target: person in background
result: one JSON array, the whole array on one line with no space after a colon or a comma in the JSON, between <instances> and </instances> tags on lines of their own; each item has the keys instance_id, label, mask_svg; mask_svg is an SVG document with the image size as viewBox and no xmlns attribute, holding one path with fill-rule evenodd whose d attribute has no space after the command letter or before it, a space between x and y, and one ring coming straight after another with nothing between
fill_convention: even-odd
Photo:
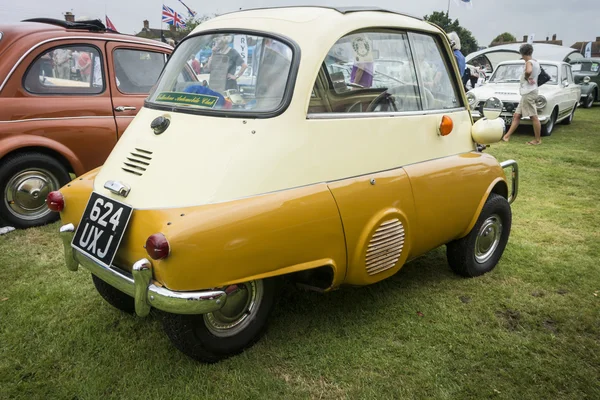
<instances>
[{"instance_id":1,"label":"person in background","mask_svg":"<svg viewBox=\"0 0 600 400\"><path fill-rule=\"evenodd\" d=\"M534 134L535 139L527 143L529 145L538 145L542 143L541 138L541 125L537 114L537 110L535 102L538 95L538 87L537 83L541 68L537 60L532 59L533 47L531 44L523 44L519 50L523 60L525 61L525 66L520 79L520 91L521 99L517 108L514 114L512 123L510 128L502 140L508 142L518 126L522 117L530 117L533 124Z\"/></svg>"},{"instance_id":2,"label":"person in background","mask_svg":"<svg viewBox=\"0 0 600 400\"><path fill-rule=\"evenodd\" d=\"M70 60L71 56L69 51L63 48L59 48L54 51L53 59L56 72L55 77L62 79L70 79Z\"/></svg>"},{"instance_id":3,"label":"person in background","mask_svg":"<svg viewBox=\"0 0 600 400\"><path fill-rule=\"evenodd\" d=\"M248 67L248 66L240 55L236 50L229 46L227 40L222 37L216 40L212 50L213 54L227 55L226 90L238 88L237 81ZM212 55L207 64L209 71L212 70ZM239 71L236 73L237 67L241 67Z\"/></svg>"},{"instance_id":4,"label":"person in background","mask_svg":"<svg viewBox=\"0 0 600 400\"><path fill-rule=\"evenodd\" d=\"M90 55L88 52L82 51L80 54L78 62L82 79L82 81L90 83L90 79L92 68L91 62L92 63Z\"/></svg>"},{"instance_id":5,"label":"person in background","mask_svg":"<svg viewBox=\"0 0 600 400\"><path fill-rule=\"evenodd\" d=\"M190 56L190 60L188 62L190 66L197 75L201 73L201 65L200 63L193 54Z\"/></svg>"},{"instance_id":6,"label":"person in background","mask_svg":"<svg viewBox=\"0 0 600 400\"><path fill-rule=\"evenodd\" d=\"M448 36L452 50L457 62L460 75L460 78L464 85L470 77L470 72L466 71L466 61L464 56L461 51L461 44L459 36L456 32L449 32Z\"/></svg>"}]
</instances>

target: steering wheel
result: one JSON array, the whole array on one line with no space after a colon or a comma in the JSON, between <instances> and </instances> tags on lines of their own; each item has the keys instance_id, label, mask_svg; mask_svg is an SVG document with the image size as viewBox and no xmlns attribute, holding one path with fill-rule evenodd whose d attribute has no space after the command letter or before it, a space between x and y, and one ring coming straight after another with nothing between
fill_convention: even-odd
<instances>
[{"instance_id":1,"label":"steering wheel","mask_svg":"<svg viewBox=\"0 0 600 400\"><path fill-rule=\"evenodd\" d=\"M402 104L402 99L395 98L393 94L388 91L384 91L384 92L378 95L367 107L366 112L374 112L377 108L381 106L380 112L391 112L389 111L398 112L398 106L396 103L399 99Z\"/></svg>"},{"instance_id":2,"label":"steering wheel","mask_svg":"<svg viewBox=\"0 0 600 400\"><path fill-rule=\"evenodd\" d=\"M416 85L406 84L408 85L397 86L393 87L378 95L369 105L366 110L366 112L374 112L379 106L383 107L378 111L385 112L394 111L392 112L403 111L403 95L418 95L419 91ZM433 103L435 99L432 93L429 89L422 87L425 99L428 105Z\"/></svg>"}]
</instances>

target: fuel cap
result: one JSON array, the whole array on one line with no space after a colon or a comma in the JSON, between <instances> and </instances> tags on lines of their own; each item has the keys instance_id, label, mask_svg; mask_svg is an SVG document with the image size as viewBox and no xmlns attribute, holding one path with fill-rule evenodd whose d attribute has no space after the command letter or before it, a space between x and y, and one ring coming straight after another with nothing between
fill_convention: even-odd
<instances>
[{"instance_id":1,"label":"fuel cap","mask_svg":"<svg viewBox=\"0 0 600 400\"><path fill-rule=\"evenodd\" d=\"M162 116L159 116L152 121L150 126L154 133L154 134L159 135L163 133L168 127L170 125L170 121L169 119Z\"/></svg>"}]
</instances>

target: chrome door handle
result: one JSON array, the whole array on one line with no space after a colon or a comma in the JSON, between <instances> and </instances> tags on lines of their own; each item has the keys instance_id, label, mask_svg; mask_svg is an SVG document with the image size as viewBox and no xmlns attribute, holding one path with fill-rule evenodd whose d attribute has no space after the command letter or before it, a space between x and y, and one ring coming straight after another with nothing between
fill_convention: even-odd
<instances>
[{"instance_id":1,"label":"chrome door handle","mask_svg":"<svg viewBox=\"0 0 600 400\"><path fill-rule=\"evenodd\" d=\"M126 106L118 106L113 109L117 112L131 111L135 111L136 109L136 107Z\"/></svg>"}]
</instances>

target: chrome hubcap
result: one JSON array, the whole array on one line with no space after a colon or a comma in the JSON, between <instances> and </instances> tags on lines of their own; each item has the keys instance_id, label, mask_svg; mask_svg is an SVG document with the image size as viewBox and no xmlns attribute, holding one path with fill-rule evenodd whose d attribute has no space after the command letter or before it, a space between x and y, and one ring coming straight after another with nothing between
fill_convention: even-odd
<instances>
[{"instance_id":1,"label":"chrome hubcap","mask_svg":"<svg viewBox=\"0 0 600 400\"><path fill-rule=\"evenodd\" d=\"M33 220L41 218L52 212L47 207L45 203L46 198L51 191L58 189L60 185L57 178L48 171L40 169L31 169L20 172L11 178L7 184L5 189L4 198L9 211L18 218L26 220Z\"/></svg>"},{"instance_id":2,"label":"chrome hubcap","mask_svg":"<svg viewBox=\"0 0 600 400\"><path fill-rule=\"evenodd\" d=\"M204 315L205 325L212 334L219 337L227 337L235 335L245 329L252 320L262 299L263 293L263 285L262 281L253 281L248 283L233 285L224 289L228 295L225 305L218 311Z\"/></svg>"},{"instance_id":3,"label":"chrome hubcap","mask_svg":"<svg viewBox=\"0 0 600 400\"><path fill-rule=\"evenodd\" d=\"M502 233L502 223L500 217L497 215L493 215L484 221L478 233L475 245L475 258L478 263L484 263L490 259L499 245Z\"/></svg>"}]
</instances>

